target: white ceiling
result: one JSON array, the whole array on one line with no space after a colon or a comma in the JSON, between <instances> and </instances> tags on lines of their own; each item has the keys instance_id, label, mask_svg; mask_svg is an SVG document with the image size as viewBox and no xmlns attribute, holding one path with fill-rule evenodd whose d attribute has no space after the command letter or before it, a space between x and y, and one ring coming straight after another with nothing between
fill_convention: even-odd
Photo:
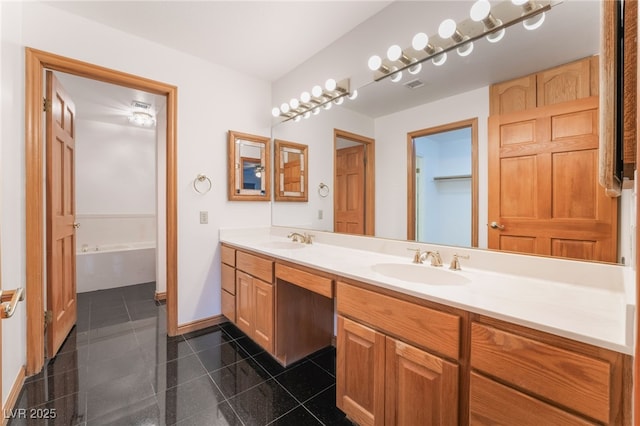
<instances>
[{"instance_id":1,"label":"white ceiling","mask_svg":"<svg viewBox=\"0 0 640 426\"><path fill-rule=\"evenodd\" d=\"M256 77L270 82L278 79L388 5L391 1L294 1L186 1L182 0L164 1L46 1L49 5L123 31Z\"/></svg>"},{"instance_id":2,"label":"white ceiling","mask_svg":"<svg viewBox=\"0 0 640 426\"><path fill-rule=\"evenodd\" d=\"M46 1L51 5L66 11L228 67L273 82L290 73L307 74L318 68L317 53L323 51L320 68L328 62L331 67L355 80L371 81L373 75L366 70L366 58L373 53L383 54L391 40L406 45L410 44L411 36L418 30L433 34L443 16L465 19L472 1L316 1L96 1ZM536 31L525 31L520 24L508 29L505 38L495 45L478 39L474 52L464 59L452 52L446 64L440 68L426 63L418 77L426 83L422 88L411 90L387 79L361 88L358 100L342 104L370 117L376 117L578 59L598 52L599 0L565 0L548 13L543 27ZM81 107L77 117L103 121L122 120L122 108L130 105L132 100L140 100L154 104L154 109L160 109L162 100L156 97L69 75L62 81Z\"/></svg>"}]
</instances>

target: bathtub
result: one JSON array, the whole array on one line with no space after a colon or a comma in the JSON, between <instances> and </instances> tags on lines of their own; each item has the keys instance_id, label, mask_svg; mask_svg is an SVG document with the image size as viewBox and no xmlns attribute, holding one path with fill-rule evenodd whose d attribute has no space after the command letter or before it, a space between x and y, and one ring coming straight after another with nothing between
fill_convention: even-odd
<instances>
[{"instance_id":1,"label":"bathtub","mask_svg":"<svg viewBox=\"0 0 640 426\"><path fill-rule=\"evenodd\" d=\"M78 293L145 283L155 281L156 269L156 253L155 242L142 243L113 244L105 245L90 245L84 244L76 250L76 280Z\"/></svg>"}]
</instances>

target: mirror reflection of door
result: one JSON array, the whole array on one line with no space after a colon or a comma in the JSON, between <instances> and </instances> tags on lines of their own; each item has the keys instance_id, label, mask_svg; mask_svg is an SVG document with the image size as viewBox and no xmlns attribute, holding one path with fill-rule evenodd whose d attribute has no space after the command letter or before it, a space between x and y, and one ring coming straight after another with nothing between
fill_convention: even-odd
<instances>
[{"instance_id":1,"label":"mirror reflection of door","mask_svg":"<svg viewBox=\"0 0 640 426\"><path fill-rule=\"evenodd\" d=\"M374 207L374 139L335 129L334 134L334 145L335 149L334 158L334 232L346 233L360 235L374 235L375 228Z\"/></svg>"},{"instance_id":2,"label":"mirror reflection of door","mask_svg":"<svg viewBox=\"0 0 640 426\"><path fill-rule=\"evenodd\" d=\"M408 239L436 244L460 246L477 246L477 208L474 207L477 193L476 176L477 161L474 160L477 142L477 119L414 132L409 135L410 152L409 167L409 180Z\"/></svg>"}]
</instances>

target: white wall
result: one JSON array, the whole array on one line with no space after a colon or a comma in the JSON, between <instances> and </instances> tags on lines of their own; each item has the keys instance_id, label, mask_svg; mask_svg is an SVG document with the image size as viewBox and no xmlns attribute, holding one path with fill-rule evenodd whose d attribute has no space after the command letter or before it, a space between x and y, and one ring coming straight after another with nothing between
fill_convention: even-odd
<instances>
[{"instance_id":1,"label":"white wall","mask_svg":"<svg viewBox=\"0 0 640 426\"><path fill-rule=\"evenodd\" d=\"M156 140L155 129L78 119L76 123L76 165L75 170L76 192L76 214L155 214L156 204Z\"/></svg>"},{"instance_id":2,"label":"white wall","mask_svg":"<svg viewBox=\"0 0 640 426\"><path fill-rule=\"evenodd\" d=\"M220 227L265 226L270 225L270 203L228 202L226 192L226 134L229 129L261 135L270 135L270 84L231 70L72 15L42 3L30 2L2 2L2 153L2 246L11 249L2 251L3 281L6 288L25 283L24 177L24 47L28 46L178 86L177 160L178 239L178 322L182 324L220 314L220 283L218 231ZM10 323L5 322L3 353L3 391L6 396L20 366L25 363L25 315L22 309ZM191 185L198 173L206 173L213 182L213 189L205 195L196 194ZM200 225L198 213L202 210L209 211L209 225ZM51 30L51 22L56 22L56 31Z\"/></svg>"},{"instance_id":3,"label":"white wall","mask_svg":"<svg viewBox=\"0 0 640 426\"><path fill-rule=\"evenodd\" d=\"M407 175L407 133L440 125L478 117L479 210L479 247L487 247L487 232L486 227L487 215L488 180L487 175L487 120L489 112L489 88L484 87L380 118L375 120L376 156L376 236L385 238L406 239L407 221L406 201L407 193L406 183Z\"/></svg>"},{"instance_id":4,"label":"white wall","mask_svg":"<svg viewBox=\"0 0 640 426\"><path fill-rule=\"evenodd\" d=\"M334 189L333 185L334 175L333 161L334 157L334 129L342 130L368 137L373 137L373 120L347 109L334 106L329 111L322 110L318 115L296 122L291 121L279 124L273 130L273 138L308 145L309 199L307 203L291 202L273 202L273 225L280 226L295 226L326 231L333 231L333 203ZM319 195L318 188L321 181L330 187L329 195L324 198ZM322 210L322 220L317 214ZM376 158L378 148L376 143Z\"/></svg>"},{"instance_id":5,"label":"white wall","mask_svg":"<svg viewBox=\"0 0 640 426\"><path fill-rule=\"evenodd\" d=\"M21 38L22 9L20 5L0 2L0 32L1 36L0 55L0 94L1 98L0 119L0 144L1 218L0 226L1 246L1 274L2 288L8 290L25 285L25 216L24 193L24 85L24 57ZM26 362L26 305L21 303L12 319L2 320L2 388L3 406L20 369Z\"/></svg>"}]
</instances>

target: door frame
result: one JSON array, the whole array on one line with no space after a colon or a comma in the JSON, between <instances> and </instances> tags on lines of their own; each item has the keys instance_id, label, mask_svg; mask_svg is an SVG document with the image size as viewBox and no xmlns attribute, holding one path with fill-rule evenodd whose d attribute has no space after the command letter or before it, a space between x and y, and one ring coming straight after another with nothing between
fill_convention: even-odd
<instances>
[{"instance_id":1,"label":"door frame","mask_svg":"<svg viewBox=\"0 0 640 426\"><path fill-rule=\"evenodd\" d=\"M415 230L416 226L415 203L416 196L415 179L415 150L414 139L438 133L470 127L471 129L471 152L472 162L471 166L472 182L472 186L471 243L471 247L478 247L478 135L478 119L477 117L419 130L407 133L407 240L412 241L416 239Z\"/></svg>"},{"instance_id":2,"label":"door frame","mask_svg":"<svg viewBox=\"0 0 640 426\"><path fill-rule=\"evenodd\" d=\"M44 190L46 182L43 163L45 146L43 132L44 126L43 109L44 68L113 84L141 90L166 97L167 118L166 129L166 245L167 275L166 279L167 331L170 336L178 335L177 312L177 87L160 82L31 48L25 47L26 80L25 85L25 174L26 262L27 355L26 371L28 376L40 371L44 364L44 323L43 319L45 283L45 207Z\"/></svg>"},{"instance_id":3,"label":"door frame","mask_svg":"<svg viewBox=\"0 0 640 426\"><path fill-rule=\"evenodd\" d=\"M338 138L346 139L355 142L365 145L365 191L364 210L365 218L364 235L369 235L373 236L375 233L375 140L371 138L346 131L334 128L334 144L333 157L334 171L333 176L334 188L337 180L337 148ZM334 190L334 226L335 224L335 219L336 191Z\"/></svg>"}]
</instances>

